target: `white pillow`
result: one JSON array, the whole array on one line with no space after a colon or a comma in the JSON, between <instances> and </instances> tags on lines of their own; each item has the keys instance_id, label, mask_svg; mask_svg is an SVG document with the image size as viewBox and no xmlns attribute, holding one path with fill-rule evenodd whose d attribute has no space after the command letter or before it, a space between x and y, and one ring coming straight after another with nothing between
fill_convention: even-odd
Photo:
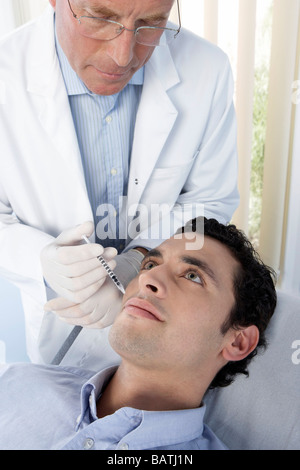
<instances>
[{"instance_id":1,"label":"white pillow","mask_svg":"<svg viewBox=\"0 0 300 470\"><path fill-rule=\"evenodd\" d=\"M227 387L210 391L205 399L207 409L205 421L222 441L227 445L229 449L240 450L300 450L300 298L281 292L277 292L278 296L277 306L266 332L266 337L269 344L266 351L256 356L249 365L249 379L242 375L238 375L233 383Z\"/></svg>"}]
</instances>

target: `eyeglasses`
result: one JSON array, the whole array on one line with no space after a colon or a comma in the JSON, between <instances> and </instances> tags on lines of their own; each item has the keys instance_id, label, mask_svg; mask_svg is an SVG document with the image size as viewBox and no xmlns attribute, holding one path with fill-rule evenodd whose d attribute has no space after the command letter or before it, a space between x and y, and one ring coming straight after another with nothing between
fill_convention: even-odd
<instances>
[{"instance_id":1,"label":"eyeglasses","mask_svg":"<svg viewBox=\"0 0 300 470\"><path fill-rule=\"evenodd\" d=\"M80 31L82 35L99 40L108 41L116 38L125 30L133 32L137 43L148 46L168 45L172 40L176 38L180 31L181 27L181 20L178 0L177 0L178 22L179 25L177 29L166 27L142 26L135 29L130 29L115 21L103 18L90 16L78 16L74 13L69 0L68 3L73 16L78 22L80 26Z\"/></svg>"}]
</instances>

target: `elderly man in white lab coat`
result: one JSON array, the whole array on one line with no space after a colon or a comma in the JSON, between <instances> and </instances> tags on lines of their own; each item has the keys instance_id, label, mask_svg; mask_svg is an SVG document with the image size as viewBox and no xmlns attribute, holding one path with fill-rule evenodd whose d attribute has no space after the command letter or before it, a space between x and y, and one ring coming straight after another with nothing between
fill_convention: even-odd
<instances>
[{"instance_id":1,"label":"elderly man in white lab coat","mask_svg":"<svg viewBox=\"0 0 300 470\"><path fill-rule=\"evenodd\" d=\"M230 219L238 204L235 112L232 101L233 83L229 61L221 50L180 27L179 5L177 24L166 23L175 0L61 0L50 0L50 6L41 18L21 28L2 40L0 46L0 140L1 144L0 175L0 274L17 285L21 290L26 322L28 353L33 362L50 362L76 323L85 327L61 363L93 368L102 355L104 366L116 359L106 340L109 327L119 306L121 294L93 262L89 266L89 259L102 254L109 260L119 253L111 265L126 284L135 275L144 252L172 234L159 230L167 219L173 233L190 218L204 214L224 223ZM98 243L81 246L79 241L84 232ZM80 259L85 278L74 283ZM44 303L56 297L50 307L44 312ZM93 220L95 233L91 225L83 222Z\"/></svg>"}]
</instances>

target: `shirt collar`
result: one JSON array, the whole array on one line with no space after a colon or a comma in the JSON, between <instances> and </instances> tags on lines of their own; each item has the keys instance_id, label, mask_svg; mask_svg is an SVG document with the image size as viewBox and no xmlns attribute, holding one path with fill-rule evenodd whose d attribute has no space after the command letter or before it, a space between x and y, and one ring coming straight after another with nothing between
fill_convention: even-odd
<instances>
[{"instance_id":1,"label":"shirt collar","mask_svg":"<svg viewBox=\"0 0 300 470\"><path fill-rule=\"evenodd\" d=\"M77 425L76 429L77 431L88 411L91 421L98 419L97 414L97 401L103 389L119 366L112 366L102 370L93 376L82 386L81 393L81 412L77 419Z\"/></svg>"},{"instance_id":2,"label":"shirt collar","mask_svg":"<svg viewBox=\"0 0 300 470\"><path fill-rule=\"evenodd\" d=\"M59 43L55 28L55 42L57 54L65 84L67 92L69 96L76 95L88 94L93 95L76 73L71 67L67 58L64 52ZM131 85L143 85L144 81L144 66L135 73L131 79L128 84Z\"/></svg>"},{"instance_id":3,"label":"shirt collar","mask_svg":"<svg viewBox=\"0 0 300 470\"><path fill-rule=\"evenodd\" d=\"M106 417L106 420L118 420L118 428L122 428L122 423L126 426L128 421L135 421L140 432L130 434L126 436L126 442L130 443L132 437L135 449L145 449L151 447L176 444L180 442L190 441L199 437L203 434L204 426L203 421L206 407L204 405L198 408L174 411L145 411L127 407L122 408L116 411L113 415ZM89 423L98 419L97 414L97 401L103 389L117 369L119 365L109 367L99 372L93 376L82 386L81 395L81 413L78 418L76 432L86 416ZM153 433L153 429L157 429L157 421L159 419L161 432L157 431ZM185 423L189 423L187 427Z\"/></svg>"},{"instance_id":4,"label":"shirt collar","mask_svg":"<svg viewBox=\"0 0 300 470\"><path fill-rule=\"evenodd\" d=\"M140 450L152 448L163 448L167 446L175 446L185 442L190 442L203 436L205 426L203 422L205 411L205 404L199 408L167 411L148 411L125 407L116 411L114 415L119 415L120 420L124 419L136 422L136 429L139 432L130 432L120 440L120 445L123 441L127 443L130 449Z\"/></svg>"}]
</instances>

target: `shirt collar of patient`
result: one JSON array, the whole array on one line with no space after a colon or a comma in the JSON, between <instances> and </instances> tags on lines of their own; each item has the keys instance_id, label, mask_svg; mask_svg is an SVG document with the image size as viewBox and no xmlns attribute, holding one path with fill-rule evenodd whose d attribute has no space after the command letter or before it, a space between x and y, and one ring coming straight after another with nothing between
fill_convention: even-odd
<instances>
[{"instance_id":1,"label":"shirt collar of patient","mask_svg":"<svg viewBox=\"0 0 300 470\"><path fill-rule=\"evenodd\" d=\"M80 95L85 94L94 95L85 85L72 68L69 63L59 43L57 36L55 31L55 41L56 49L61 69L64 79L67 92L69 96L76 95ZM128 84L131 85L143 85L144 81L144 66L135 73L131 79ZM117 97L118 93L113 96Z\"/></svg>"},{"instance_id":2,"label":"shirt collar of patient","mask_svg":"<svg viewBox=\"0 0 300 470\"><path fill-rule=\"evenodd\" d=\"M154 412L136 409L129 407L124 407L118 410L112 415L107 416L103 419L110 424L112 432L116 439L121 439L124 433L128 442L132 436L136 447L142 449L148 446L160 446L164 444L164 439L166 444L175 443L179 441L189 441L203 434L205 427L203 421L206 408L204 404L200 407L195 409L185 409L172 412L174 416L173 418L169 411ZM97 373L84 383L81 389L81 411L76 421L76 432L88 425L94 422L98 421L97 414L97 401L114 373L118 366L112 366L104 369ZM158 416L161 427L159 431L155 432ZM189 423L186 429L180 423ZM139 433L131 433L139 427Z\"/></svg>"}]
</instances>

